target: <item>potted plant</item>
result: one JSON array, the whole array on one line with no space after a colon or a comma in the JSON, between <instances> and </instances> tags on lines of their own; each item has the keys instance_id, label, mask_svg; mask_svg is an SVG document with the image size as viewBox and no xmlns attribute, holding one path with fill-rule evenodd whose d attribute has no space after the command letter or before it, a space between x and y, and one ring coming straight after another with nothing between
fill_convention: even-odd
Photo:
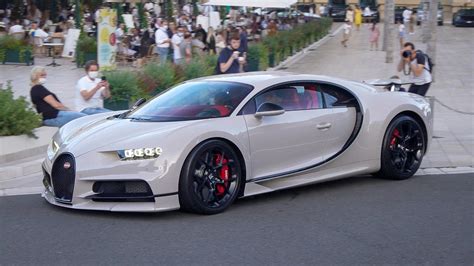
<instances>
[{"instance_id":1,"label":"potted plant","mask_svg":"<svg viewBox=\"0 0 474 266\"><path fill-rule=\"evenodd\" d=\"M140 97L140 94L138 86L138 78L135 72L121 70L105 72L104 75L109 83L110 84L111 96L110 98L104 101L104 108L112 110L122 110L129 109L130 104L137 100L136 99Z\"/></svg>"},{"instance_id":2,"label":"potted plant","mask_svg":"<svg viewBox=\"0 0 474 266\"><path fill-rule=\"evenodd\" d=\"M11 63L18 64L25 64L29 66L30 64L34 64L34 60L32 56L32 46L25 40L18 40L11 36L4 36L0 38L0 62L3 64Z\"/></svg>"},{"instance_id":3,"label":"potted plant","mask_svg":"<svg viewBox=\"0 0 474 266\"><path fill-rule=\"evenodd\" d=\"M76 50L75 56L76 54L76 64L78 68L80 68L84 66L87 61L92 60L97 60L97 41L95 38L88 36L84 34L82 34L77 43Z\"/></svg>"}]
</instances>

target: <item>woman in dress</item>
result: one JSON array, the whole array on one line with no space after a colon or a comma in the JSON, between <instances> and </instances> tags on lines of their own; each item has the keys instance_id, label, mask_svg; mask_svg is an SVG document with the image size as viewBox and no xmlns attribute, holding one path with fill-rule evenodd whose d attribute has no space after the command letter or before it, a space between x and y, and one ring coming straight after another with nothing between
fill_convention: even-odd
<instances>
[{"instance_id":1,"label":"woman in dress","mask_svg":"<svg viewBox=\"0 0 474 266\"><path fill-rule=\"evenodd\" d=\"M38 113L42 115L43 121L43 126L60 127L72 120L85 116L87 114L71 111L68 107L64 106L54 93L50 92L44 85L46 81L47 74L45 68L40 66L36 66L32 69L30 77L32 86L30 92L31 99Z\"/></svg>"},{"instance_id":2,"label":"woman in dress","mask_svg":"<svg viewBox=\"0 0 474 266\"><path fill-rule=\"evenodd\" d=\"M359 32L362 21L362 11L358 5L356 5L354 13L354 23L356 27L357 31Z\"/></svg>"},{"instance_id":3,"label":"woman in dress","mask_svg":"<svg viewBox=\"0 0 474 266\"><path fill-rule=\"evenodd\" d=\"M375 50L378 50L378 41L380 34L380 32L377 26L377 23L375 22L374 21L370 29L371 30L370 37L370 50L372 50L375 46Z\"/></svg>"}]
</instances>

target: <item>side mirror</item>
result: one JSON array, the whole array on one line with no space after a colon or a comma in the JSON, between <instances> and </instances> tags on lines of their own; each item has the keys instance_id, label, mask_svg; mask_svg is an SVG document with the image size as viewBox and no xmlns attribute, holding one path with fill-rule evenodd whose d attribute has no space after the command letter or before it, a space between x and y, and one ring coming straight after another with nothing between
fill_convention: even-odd
<instances>
[{"instance_id":1,"label":"side mirror","mask_svg":"<svg viewBox=\"0 0 474 266\"><path fill-rule=\"evenodd\" d=\"M285 112L284 108L278 105L273 103L265 102L259 106L257 112L255 113L255 117L272 116L280 115L284 113Z\"/></svg>"},{"instance_id":2,"label":"side mirror","mask_svg":"<svg viewBox=\"0 0 474 266\"><path fill-rule=\"evenodd\" d=\"M140 98L140 99L135 102L135 103L131 108L131 110L134 110L147 101L146 100L145 98Z\"/></svg>"}]
</instances>

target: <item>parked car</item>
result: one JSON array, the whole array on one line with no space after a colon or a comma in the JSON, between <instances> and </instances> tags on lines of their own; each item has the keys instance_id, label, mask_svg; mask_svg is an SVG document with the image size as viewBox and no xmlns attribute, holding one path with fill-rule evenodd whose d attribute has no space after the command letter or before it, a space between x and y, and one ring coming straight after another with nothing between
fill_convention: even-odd
<instances>
[{"instance_id":1,"label":"parked car","mask_svg":"<svg viewBox=\"0 0 474 266\"><path fill-rule=\"evenodd\" d=\"M474 27L474 8L469 8L471 9L461 9L454 13L453 16L452 24L456 27L464 26L469 27Z\"/></svg>"},{"instance_id":2,"label":"parked car","mask_svg":"<svg viewBox=\"0 0 474 266\"><path fill-rule=\"evenodd\" d=\"M379 15L377 0L360 0L359 3L360 8L361 8L364 20L365 21L378 22L376 23L380 22L380 13ZM365 13L364 11L366 7L369 7L370 11L370 15L365 15Z\"/></svg>"},{"instance_id":3,"label":"parked car","mask_svg":"<svg viewBox=\"0 0 474 266\"><path fill-rule=\"evenodd\" d=\"M420 4L417 10L417 25L421 25L421 22L424 21L425 16L423 8L423 4L421 1ZM443 7L441 3L438 3L437 18L437 22L439 26L442 26L444 23Z\"/></svg>"},{"instance_id":4,"label":"parked car","mask_svg":"<svg viewBox=\"0 0 474 266\"><path fill-rule=\"evenodd\" d=\"M344 21L346 16L346 11L347 7L346 2L345 0L328 0L327 8L328 12L328 16L332 18L335 21Z\"/></svg>"},{"instance_id":5,"label":"parked car","mask_svg":"<svg viewBox=\"0 0 474 266\"><path fill-rule=\"evenodd\" d=\"M43 164L45 190L43 196L49 203L68 208L93 210L154 212L180 209L203 214L214 214L224 211L238 198L361 174L375 174L383 178L400 180L412 177L421 164L432 137L433 115L429 102L423 97L412 93L392 92L366 84L331 77L280 72L255 72L232 75L211 76L185 82L164 92L145 104L136 104L131 110L100 114L77 119L63 126L53 138Z\"/></svg>"},{"instance_id":6,"label":"parked car","mask_svg":"<svg viewBox=\"0 0 474 266\"><path fill-rule=\"evenodd\" d=\"M403 22L403 11L408 8L404 6L395 6L394 23L397 23L399 20L402 24Z\"/></svg>"}]
</instances>

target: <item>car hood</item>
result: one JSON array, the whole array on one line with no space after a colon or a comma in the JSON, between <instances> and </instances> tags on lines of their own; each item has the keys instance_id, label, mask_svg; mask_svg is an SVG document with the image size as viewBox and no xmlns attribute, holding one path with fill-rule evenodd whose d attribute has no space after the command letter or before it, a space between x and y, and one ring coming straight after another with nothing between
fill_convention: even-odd
<instances>
[{"instance_id":1,"label":"car hood","mask_svg":"<svg viewBox=\"0 0 474 266\"><path fill-rule=\"evenodd\" d=\"M79 125L71 126L61 130L56 138L62 150L73 153L77 157L94 150L98 150L114 146L113 144L120 143L120 149L137 148L132 145L140 138L140 142L147 138L165 138L169 134L180 128L188 126L199 121L159 122L132 121L128 119L109 118L105 117L97 117L96 119L84 121Z\"/></svg>"}]
</instances>

